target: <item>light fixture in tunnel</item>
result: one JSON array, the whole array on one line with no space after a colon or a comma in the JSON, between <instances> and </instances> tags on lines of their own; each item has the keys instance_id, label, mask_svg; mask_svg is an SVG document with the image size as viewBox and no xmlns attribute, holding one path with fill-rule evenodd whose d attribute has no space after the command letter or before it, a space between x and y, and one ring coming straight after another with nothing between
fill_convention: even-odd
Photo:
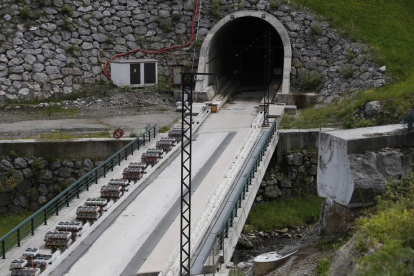
<instances>
[{"instance_id":1,"label":"light fixture in tunnel","mask_svg":"<svg viewBox=\"0 0 414 276\"><path fill-rule=\"evenodd\" d=\"M230 18L233 19L234 19L234 14L230 14Z\"/></svg>"},{"instance_id":2,"label":"light fixture in tunnel","mask_svg":"<svg viewBox=\"0 0 414 276\"><path fill-rule=\"evenodd\" d=\"M262 14L261 17L262 19L266 18L266 14Z\"/></svg>"}]
</instances>

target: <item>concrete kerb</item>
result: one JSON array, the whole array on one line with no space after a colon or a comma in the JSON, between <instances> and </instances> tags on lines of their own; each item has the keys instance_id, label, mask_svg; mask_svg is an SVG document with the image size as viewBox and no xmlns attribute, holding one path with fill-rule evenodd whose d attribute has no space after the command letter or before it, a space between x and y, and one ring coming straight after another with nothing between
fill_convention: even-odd
<instances>
[{"instance_id":1,"label":"concrete kerb","mask_svg":"<svg viewBox=\"0 0 414 276\"><path fill-rule=\"evenodd\" d=\"M125 201L128 196L140 186L146 183L151 174L156 171L159 167L170 159L173 154L181 148L181 142L176 144L178 145L172 150L158 163L139 181L134 185L131 188L127 193L127 194L120 198L117 202L113 204L109 210L105 212L103 216L101 217L84 232L81 237L80 237L65 251L43 272L42 271L42 276L46 276L50 274L56 267L64 261L66 257L74 251L78 245L82 243L90 233L106 219L121 203ZM194 121L196 124L193 128L193 132L196 132L197 130L208 116L211 112L207 110L201 113L196 117Z\"/></svg>"},{"instance_id":2,"label":"concrete kerb","mask_svg":"<svg viewBox=\"0 0 414 276\"><path fill-rule=\"evenodd\" d=\"M191 254L194 253L195 248L197 248L210 224L215 215L220 204L234 180L237 173L244 162L245 159L251 150L257 139L261 131L261 127L263 122L263 114L259 113L252 124L252 129L239 149L238 152L227 170L224 174L222 179L211 193L202 211L195 220L192 226ZM179 254L180 250L178 246L171 256L159 275L178 275L179 271Z\"/></svg>"}]
</instances>

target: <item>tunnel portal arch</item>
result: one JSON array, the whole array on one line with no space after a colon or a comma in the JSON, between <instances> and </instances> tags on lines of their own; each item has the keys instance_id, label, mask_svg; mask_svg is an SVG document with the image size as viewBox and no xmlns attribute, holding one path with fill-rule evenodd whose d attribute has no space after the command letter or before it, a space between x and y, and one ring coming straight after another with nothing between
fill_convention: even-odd
<instances>
[{"instance_id":1,"label":"tunnel portal arch","mask_svg":"<svg viewBox=\"0 0 414 276\"><path fill-rule=\"evenodd\" d=\"M198 68L198 72L205 73L218 73L212 68L212 64L224 54L220 53L217 53L217 48L223 47L217 41L221 35L226 34L224 30L229 29L238 19L240 23L244 19L249 20L266 22L273 28L272 32L278 34L280 42L283 46L282 82L280 91L283 93L288 93L290 88L290 77L291 69L292 51L289 36L287 31L280 21L274 16L268 13L261 11L239 11L227 15L218 22L210 31L205 38L201 47L200 51ZM214 86L216 78L211 76L203 76L201 75L197 77L195 91L205 95L200 97L209 100L213 97L216 92Z\"/></svg>"}]
</instances>

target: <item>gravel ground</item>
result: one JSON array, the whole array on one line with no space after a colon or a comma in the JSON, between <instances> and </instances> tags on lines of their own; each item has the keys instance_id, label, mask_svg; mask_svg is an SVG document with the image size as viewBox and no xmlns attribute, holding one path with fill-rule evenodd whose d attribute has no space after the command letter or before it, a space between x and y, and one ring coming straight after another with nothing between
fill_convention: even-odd
<instances>
[{"instance_id":1,"label":"gravel ground","mask_svg":"<svg viewBox=\"0 0 414 276\"><path fill-rule=\"evenodd\" d=\"M34 104L12 104L6 105L0 108L0 138L13 137L17 138L28 136L29 133L35 133L54 131L60 130L65 131L98 131L107 130L110 132L119 127L123 128L127 132L133 132L144 129L148 125L157 124L163 126L171 124L181 115L175 111L175 100L170 96L166 94L154 92L111 92L102 97L94 96L89 96L80 98L73 100L66 100L58 102L49 102Z\"/></svg>"}]
</instances>

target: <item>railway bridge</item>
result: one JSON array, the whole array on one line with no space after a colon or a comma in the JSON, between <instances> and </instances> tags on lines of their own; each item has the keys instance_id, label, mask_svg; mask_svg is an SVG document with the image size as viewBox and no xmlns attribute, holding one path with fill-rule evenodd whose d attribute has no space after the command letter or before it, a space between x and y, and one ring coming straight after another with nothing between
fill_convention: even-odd
<instances>
[{"instance_id":1,"label":"railway bridge","mask_svg":"<svg viewBox=\"0 0 414 276\"><path fill-rule=\"evenodd\" d=\"M142 154L162 140L168 145L166 134L159 134L152 128L71 186L0 240L1 244L0 275L11 275L17 271L23 275L109 275L178 275L180 267L180 167L180 142L171 145L171 150L162 154L162 158L152 166L141 168L137 164L141 162ZM221 105L218 113L212 113L206 105L194 104L198 114L194 119L192 153L191 267L191 274L195 275L210 272L221 262L230 260L239 236L278 140L277 121L271 119L269 127L263 127L263 113L260 108L264 91L240 90L232 95L233 101ZM134 178L134 169L141 170L142 177ZM132 179L129 183L116 180L128 177Z\"/></svg>"}]
</instances>

